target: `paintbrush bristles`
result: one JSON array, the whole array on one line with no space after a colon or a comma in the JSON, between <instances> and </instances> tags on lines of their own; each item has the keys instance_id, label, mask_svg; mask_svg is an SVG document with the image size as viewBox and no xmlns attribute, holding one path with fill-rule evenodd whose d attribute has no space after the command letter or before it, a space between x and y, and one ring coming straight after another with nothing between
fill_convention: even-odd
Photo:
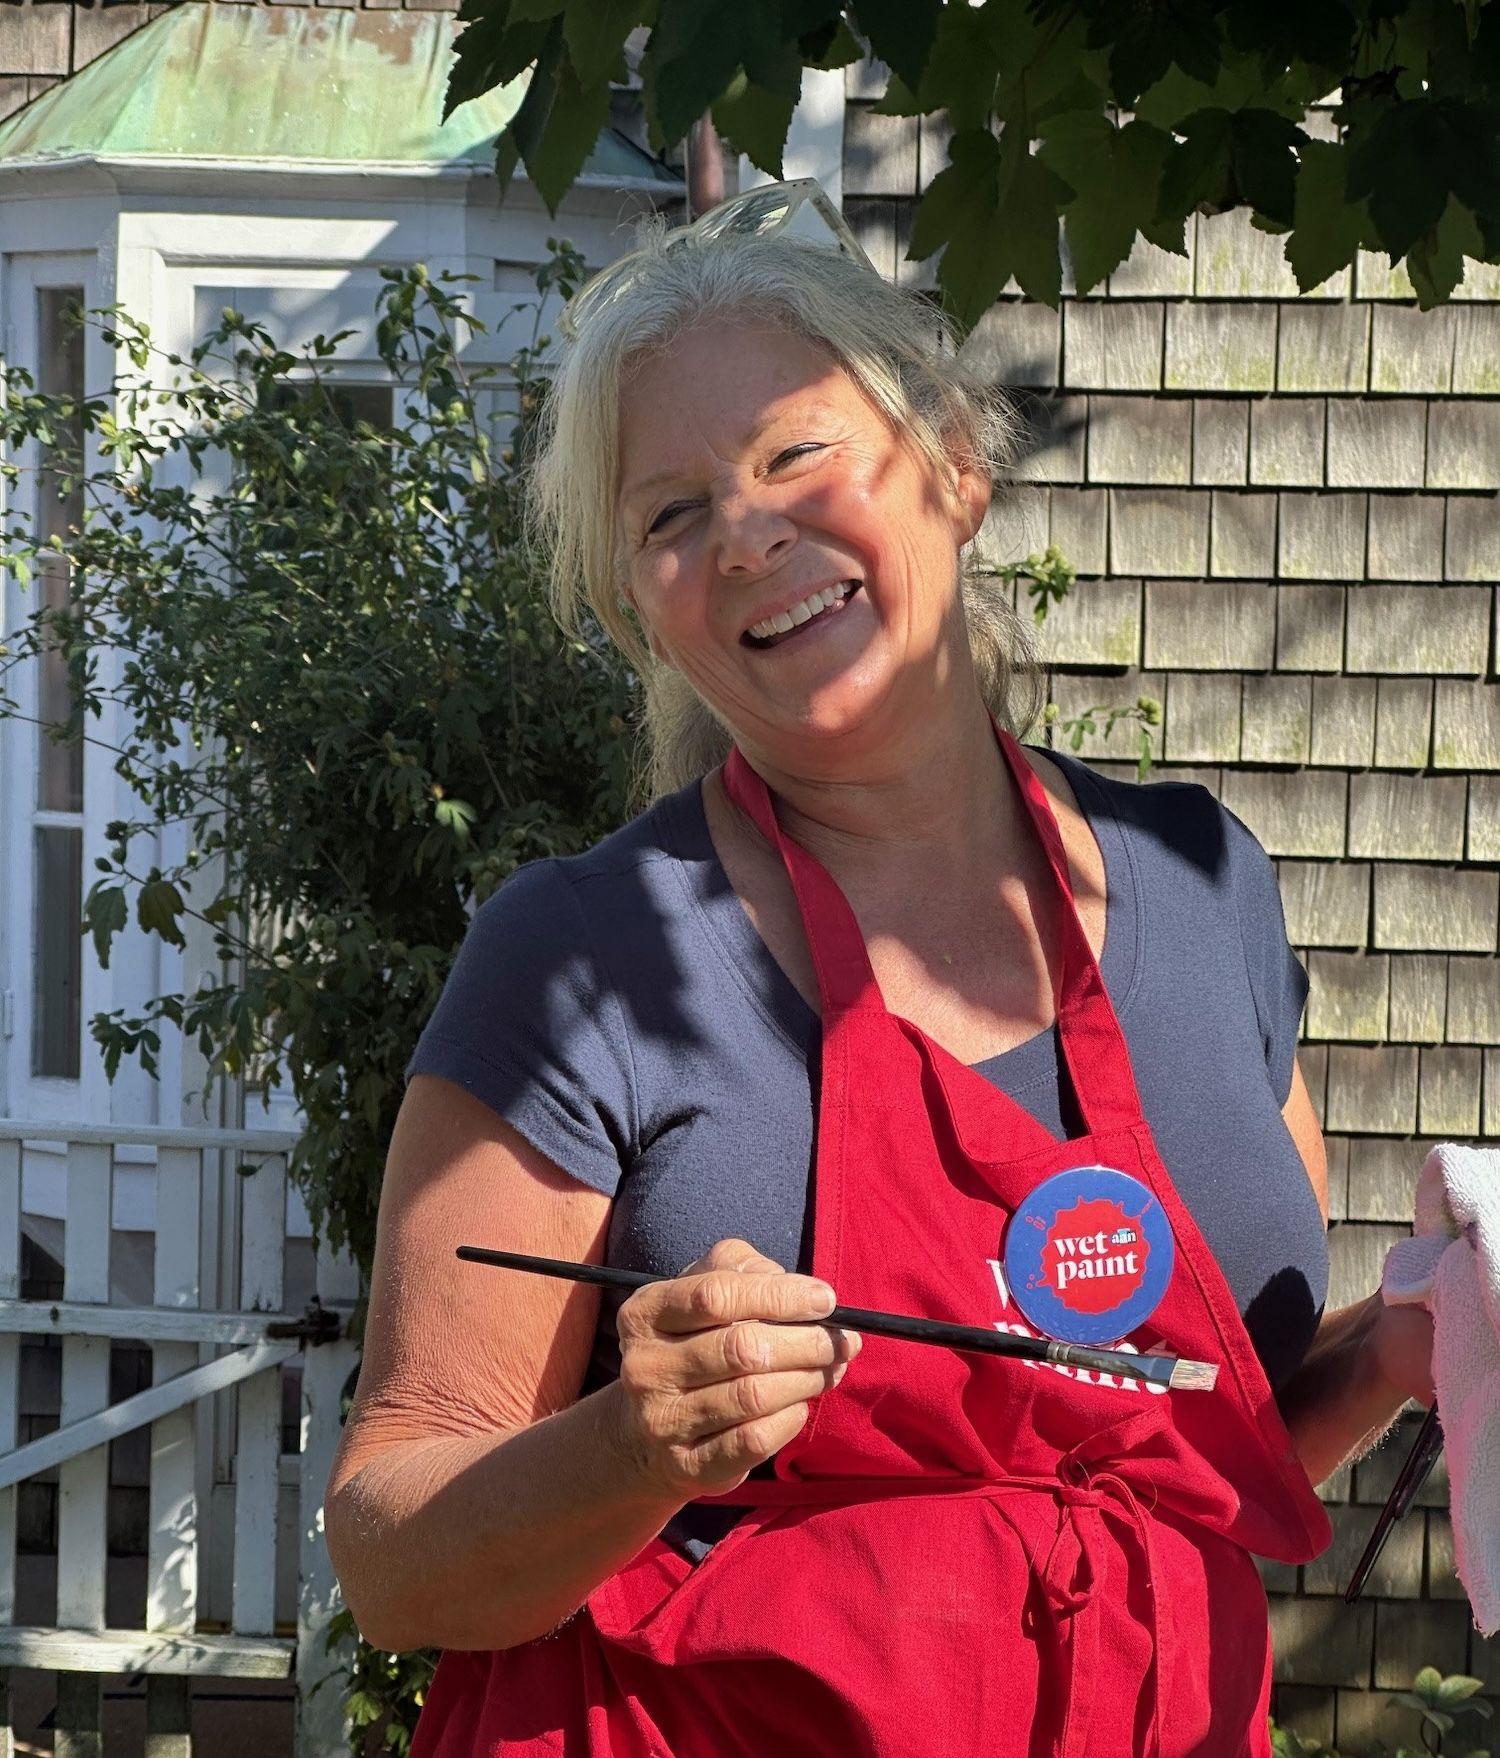
<instances>
[{"instance_id":1,"label":"paintbrush bristles","mask_svg":"<svg viewBox=\"0 0 1500 1758\"><path fill-rule=\"evenodd\" d=\"M1180 1359L1173 1364L1169 1383L1173 1389L1210 1391L1215 1387L1219 1370L1217 1365Z\"/></svg>"}]
</instances>

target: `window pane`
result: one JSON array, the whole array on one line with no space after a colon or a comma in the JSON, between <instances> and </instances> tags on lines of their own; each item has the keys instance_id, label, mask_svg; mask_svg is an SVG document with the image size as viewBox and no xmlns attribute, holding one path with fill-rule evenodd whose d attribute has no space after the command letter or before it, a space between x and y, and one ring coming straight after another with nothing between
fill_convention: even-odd
<instances>
[{"instance_id":1,"label":"window pane","mask_svg":"<svg viewBox=\"0 0 1500 1758\"><path fill-rule=\"evenodd\" d=\"M49 650L41 655L39 686L38 773L37 804L43 810L81 812L83 804L83 742L78 737L61 742L52 737L51 727L68 722L71 708L67 664L59 652ZM70 593L70 568L64 556L39 557L36 582L48 608L66 609Z\"/></svg>"},{"instance_id":2,"label":"window pane","mask_svg":"<svg viewBox=\"0 0 1500 1758\"><path fill-rule=\"evenodd\" d=\"M35 831L35 881L33 1029L33 1074L76 1079L80 1073L82 945L81 936L82 864L82 829L77 827L37 827Z\"/></svg>"},{"instance_id":3,"label":"window pane","mask_svg":"<svg viewBox=\"0 0 1500 1758\"><path fill-rule=\"evenodd\" d=\"M45 810L82 811L83 753L81 741L57 742L49 736L48 728L69 719L70 701L66 666L56 654L47 653L41 662L38 779L38 805ZM69 307L82 304L81 288L47 288L38 291L38 387L43 393L82 401L85 393L82 327L67 318ZM58 436L58 444L43 454L38 482L37 526L40 537L62 536L81 524L83 512L82 490L74 485L62 493L67 471L77 467L82 427L74 420ZM49 609L66 609L70 594L70 569L64 556L41 557L38 564L39 588Z\"/></svg>"}]
</instances>

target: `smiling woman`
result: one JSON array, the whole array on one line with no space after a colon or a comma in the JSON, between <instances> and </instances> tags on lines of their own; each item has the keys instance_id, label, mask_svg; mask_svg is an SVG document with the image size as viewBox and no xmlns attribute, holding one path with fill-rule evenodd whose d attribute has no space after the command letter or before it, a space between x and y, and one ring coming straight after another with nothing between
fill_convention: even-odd
<instances>
[{"instance_id":1,"label":"smiling woman","mask_svg":"<svg viewBox=\"0 0 1500 1758\"><path fill-rule=\"evenodd\" d=\"M1407 1313L1366 1303L1328 1320L1323 1145L1294 1061L1306 979L1287 942L1273 868L1246 828L1198 786L1110 783L1079 763L1023 744L1037 683L1010 605L969 563L1009 434L1003 405L967 381L933 311L855 261L782 238L718 238L646 249L581 306L549 407L534 481L562 619L596 615L641 671L657 801L586 855L525 868L481 908L416 1055L387 1165L361 1381L327 1499L327 1537L351 1609L378 1647L443 1646L412 1758L766 1758L1268 1758L1269 1628L1254 1555L1306 1561L1330 1536L1312 1485L1424 1384L1429 1339ZM1214 1362L1212 1393L1146 1391L1137 1380L859 1337L823 1323L835 1302ZM454 1263L461 1243L646 1270L664 1278L602 1309L597 1291Z\"/></svg>"},{"instance_id":2,"label":"smiling woman","mask_svg":"<svg viewBox=\"0 0 1500 1758\"><path fill-rule=\"evenodd\" d=\"M966 373L939 313L847 258L790 239L726 237L693 249L644 251L630 285L581 330L545 414L534 501L539 536L553 557L554 602L565 627L590 610L643 673L652 792L669 793L717 766L729 752L731 716L671 658L640 595L679 581L750 490L754 515L736 539L783 553L790 526L785 517L779 535L764 526L777 507L826 509L827 539L818 555L803 547L794 579L777 576L774 589L735 596L746 619L731 638L753 650L762 624L789 615L817 592L864 597L864 612L885 622L885 606L861 559L873 538L908 549L887 571L892 591L915 565L921 578L943 577L962 602L962 619L948 632L966 636L982 697L1003 726L1029 726L1041 704L1029 638L1000 581L976 568L972 544L997 474L1013 456L1016 428L1007 400ZM713 412L713 432L685 422L684 389ZM908 546L935 536L948 550L938 566ZM750 371L746 347L765 357L762 370ZM729 559L741 576L765 564Z\"/></svg>"}]
</instances>

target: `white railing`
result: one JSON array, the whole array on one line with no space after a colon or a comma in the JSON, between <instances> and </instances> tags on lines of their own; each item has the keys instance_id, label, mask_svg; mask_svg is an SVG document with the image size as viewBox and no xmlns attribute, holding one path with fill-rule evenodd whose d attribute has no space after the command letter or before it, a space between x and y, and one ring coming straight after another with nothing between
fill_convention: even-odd
<instances>
[{"instance_id":1,"label":"white railing","mask_svg":"<svg viewBox=\"0 0 1500 1758\"><path fill-rule=\"evenodd\" d=\"M345 1751L339 1683L312 1690L338 1663L323 1650L337 1595L322 1536L322 1494L338 1438L340 1396L356 1356L343 1331L358 1288L352 1263L320 1248L304 1309L286 1312L287 1156L297 1139L287 1134L0 1121L0 1754L12 1749L6 1668L40 1668L58 1674L58 1750L98 1750L103 1675L146 1675L148 1725L163 1751L190 1752L190 1676L295 1679L295 1758L335 1758ZM110 1441L150 1428L145 1605L138 1626L107 1626ZM56 1471L56 1610L50 1622L17 1622L39 1595L30 1573L17 1600L17 1486ZM121 1173L136 1186L154 1175L155 1204L150 1303L112 1301L110 1267L116 1178ZM22 1297L23 1191L45 1175L64 1182L61 1300ZM18 1444L23 1362L51 1336L61 1340L61 1388L56 1429ZM111 1344L126 1341L151 1349L151 1385L110 1403ZM282 1453L282 1368L301 1360L299 1446ZM278 1503L294 1497L296 1558L278 1557Z\"/></svg>"}]
</instances>

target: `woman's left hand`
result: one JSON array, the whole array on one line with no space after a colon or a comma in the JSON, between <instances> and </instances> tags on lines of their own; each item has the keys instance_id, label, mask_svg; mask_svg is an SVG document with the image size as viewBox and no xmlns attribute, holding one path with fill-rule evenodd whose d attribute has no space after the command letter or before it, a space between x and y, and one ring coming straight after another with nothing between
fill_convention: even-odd
<instances>
[{"instance_id":1,"label":"woman's left hand","mask_svg":"<svg viewBox=\"0 0 1500 1758\"><path fill-rule=\"evenodd\" d=\"M1432 1353L1433 1349L1433 1324L1431 1316L1423 1307L1411 1305L1393 1306L1385 1305L1378 1294L1372 1297L1376 1304L1369 1345L1376 1370L1396 1393L1430 1407L1434 1400Z\"/></svg>"}]
</instances>

